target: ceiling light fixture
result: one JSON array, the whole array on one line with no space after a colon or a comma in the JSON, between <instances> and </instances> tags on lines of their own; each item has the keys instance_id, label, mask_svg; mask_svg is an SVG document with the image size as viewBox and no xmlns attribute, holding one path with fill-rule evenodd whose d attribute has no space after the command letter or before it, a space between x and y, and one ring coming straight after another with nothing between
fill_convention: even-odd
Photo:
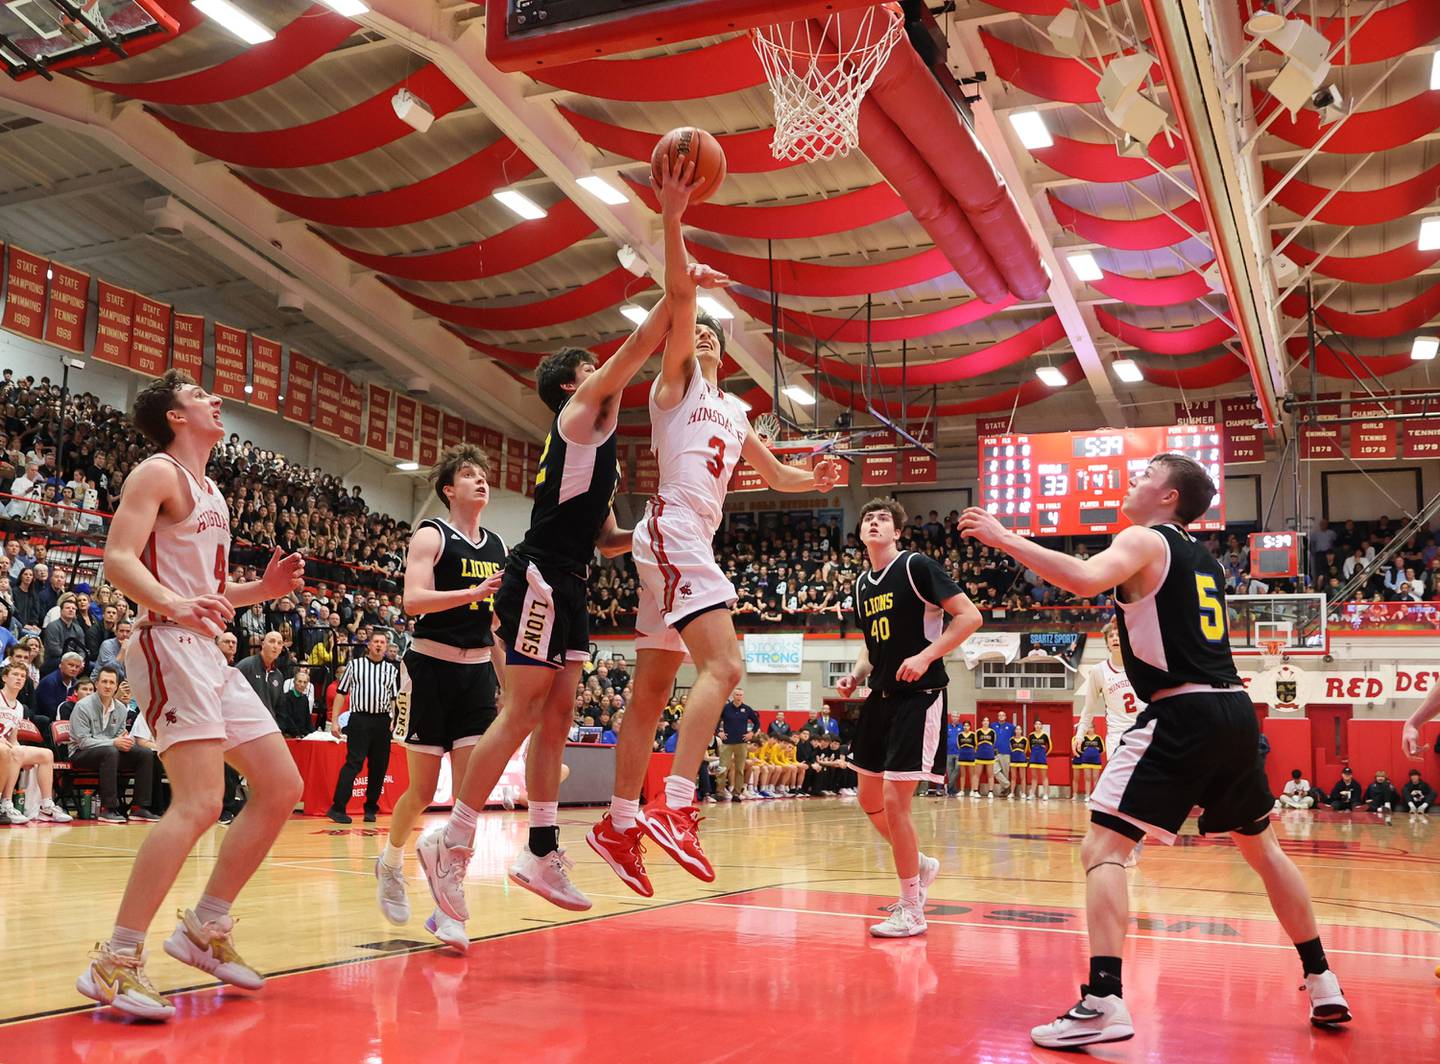
<instances>
[{"instance_id":1,"label":"ceiling light fixture","mask_svg":"<svg viewBox=\"0 0 1440 1064\"><path fill-rule=\"evenodd\" d=\"M715 298L707 295L701 295L696 298L698 307L717 320L729 320L733 318L733 313Z\"/></svg>"},{"instance_id":2,"label":"ceiling light fixture","mask_svg":"<svg viewBox=\"0 0 1440 1064\"><path fill-rule=\"evenodd\" d=\"M635 325L642 325L648 315L648 310L642 306L634 303L626 303L619 308L620 313Z\"/></svg>"},{"instance_id":3,"label":"ceiling light fixture","mask_svg":"<svg viewBox=\"0 0 1440 1064\"><path fill-rule=\"evenodd\" d=\"M405 472L411 472L418 471L420 467L418 463L413 461L401 462L396 463L396 469Z\"/></svg>"},{"instance_id":4,"label":"ceiling light fixture","mask_svg":"<svg viewBox=\"0 0 1440 1064\"><path fill-rule=\"evenodd\" d=\"M263 43L274 39L274 33L251 16L227 0L194 0L193 6L208 18L212 19L244 42L251 45Z\"/></svg>"},{"instance_id":5,"label":"ceiling light fixture","mask_svg":"<svg viewBox=\"0 0 1440 1064\"><path fill-rule=\"evenodd\" d=\"M513 188L505 188L496 191L493 196L501 203L524 220L538 220L546 217L547 212L523 194Z\"/></svg>"},{"instance_id":6,"label":"ceiling light fixture","mask_svg":"<svg viewBox=\"0 0 1440 1064\"><path fill-rule=\"evenodd\" d=\"M1164 110L1142 94L1141 90L1156 59L1146 51L1141 50L1133 54L1120 56L1109 63L1101 77L1097 89L1099 98L1108 119L1124 134L1147 146L1165 126L1166 115Z\"/></svg>"},{"instance_id":7,"label":"ceiling light fixture","mask_svg":"<svg viewBox=\"0 0 1440 1064\"><path fill-rule=\"evenodd\" d=\"M1052 147L1054 142L1040 112L1035 110L1013 112L1009 117L1011 124L1023 146L1029 150L1034 150Z\"/></svg>"},{"instance_id":8,"label":"ceiling light fixture","mask_svg":"<svg viewBox=\"0 0 1440 1064\"><path fill-rule=\"evenodd\" d=\"M1112 363L1112 368L1117 378L1125 383L1138 383L1144 380L1143 369L1131 359L1114 359Z\"/></svg>"},{"instance_id":9,"label":"ceiling light fixture","mask_svg":"<svg viewBox=\"0 0 1440 1064\"><path fill-rule=\"evenodd\" d=\"M1420 225L1418 238L1417 249L1421 251L1440 250L1440 215L1424 218Z\"/></svg>"},{"instance_id":10,"label":"ceiling light fixture","mask_svg":"<svg viewBox=\"0 0 1440 1064\"><path fill-rule=\"evenodd\" d=\"M1080 281L1090 282L1100 280L1103 276L1103 272L1092 254L1087 251L1068 254L1066 258L1071 270Z\"/></svg>"},{"instance_id":11,"label":"ceiling light fixture","mask_svg":"<svg viewBox=\"0 0 1440 1064\"><path fill-rule=\"evenodd\" d=\"M796 403L807 406L814 405L816 401L815 395L802 385L788 385L782 388L782 393Z\"/></svg>"},{"instance_id":12,"label":"ceiling light fixture","mask_svg":"<svg viewBox=\"0 0 1440 1064\"><path fill-rule=\"evenodd\" d=\"M624 193L597 175L588 175L577 179L577 184L605 203L611 205L619 205L627 202L627 198Z\"/></svg>"},{"instance_id":13,"label":"ceiling light fixture","mask_svg":"<svg viewBox=\"0 0 1440 1064\"><path fill-rule=\"evenodd\" d=\"M245 394L252 394L254 390L252 385L248 383L243 388Z\"/></svg>"},{"instance_id":14,"label":"ceiling light fixture","mask_svg":"<svg viewBox=\"0 0 1440 1064\"><path fill-rule=\"evenodd\" d=\"M1432 336L1419 336L1413 341L1411 355L1412 360L1419 361L1427 361L1435 359L1440 348L1440 338Z\"/></svg>"},{"instance_id":15,"label":"ceiling light fixture","mask_svg":"<svg viewBox=\"0 0 1440 1064\"><path fill-rule=\"evenodd\" d=\"M1064 387L1069 383L1064 373L1054 366L1047 365L1038 367L1035 372L1037 377L1048 386L1053 388Z\"/></svg>"},{"instance_id":16,"label":"ceiling light fixture","mask_svg":"<svg viewBox=\"0 0 1440 1064\"><path fill-rule=\"evenodd\" d=\"M359 0L319 0L323 4L342 16L349 18L355 18L368 13L370 9Z\"/></svg>"},{"instance_id":17,"label":"ceiling light fixture","mask_svg":"<svg viewBox=\"0 0 1440 1064\"><path fill-rule=\"evenodd\" d=\"M1433 55L1429 86L1432 91L1440 91L1440 50L1437 50Z\"/></svg>"}]
</instances>

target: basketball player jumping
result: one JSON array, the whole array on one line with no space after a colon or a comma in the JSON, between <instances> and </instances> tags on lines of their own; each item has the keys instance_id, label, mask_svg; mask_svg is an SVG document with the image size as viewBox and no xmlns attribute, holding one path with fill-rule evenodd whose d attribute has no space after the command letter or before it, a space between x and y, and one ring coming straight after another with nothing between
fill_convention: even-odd
<instances>
[{"instance_id":1,"label":"basketball player jumping","mask_svg":"<svg viewBox=\"0 0 1440 1064\"><path fill-rule=\"evenodd\" d=\"M637 620L635 689L618 742L614 793L609 811L587 836L587 842L634 891L648 897L654 893L643 863L641 834L648 836L690 873L707 882L715 875L699 844L696 779L726 700L740 682L743 668L730 609L738 593L714 559L712 540L720 522L730 478L742 454L772 490L787 492L828 492L841 478L841 463L826 457L812 471L784 465L767 449L750 426L743 403L717 386L726 339L716 320L697 313L696 293L680 223L691 193L685 189L661 204L665 239L665 287L672 317L660 371L649 394L652 446L659 463L659 487L634 531L633 555L642 585ZM638 807L655 728L687 650L697 671L681 721L673 764L662 794L652 795L643 813Z\"/></svg>"},{"instance_id":2,"label":"basketball player jumping","mask_svg":"<svg viewBox=\"0 0 1440 1064\"><path fill-rule=\"evenodd\" d=\"M171 787L172 803L138 850L109 942L99 945L76 985L82 994L130 1016L162 1020L174 1014L174 1006L151 985L143 970L145 933L196 842L219 818L227 762L247 779L252 795L225 834L203 893L193 910L186 909L164 947L167 954L226 983L255 991L264 979L238 956L232 940L231 904L264 857L301 796L302 782L274 719L240 672L228 667L214 640L238 609L293 593L301 586L304 563L299 554L273 554L260 581L226 585L231 525L226 500L204 471L212 448L225 437L219 397L208 394L183 373L170 370L139 393L131 416L135 426L160 449L130 472L107 538L104 559L106 578L141 607L124 660L131 687L153 736Z\"/></svg>"},{"instance_id":3,"label":"basketball player jumping","mask_svg":"<svg viewBox=\"0 0 1440 1064\"><path fill-rule=\"evenodd\" d=\"M920 852L910 809L918 781L944 784L946 776L946 657L982 625L980 612L938 563L923 554L898 549L906 512L893 498L872 499L860 512L860 537L871 567L856 580L856 617L865 642L855 667L835 685L846 697L867 681L870 691L861 711L850 759L858 774L860 806L891 850L901 891L886 920L870 927L870 935L887 938L912 937L928 930L924 914L926 892L939 873L939 861Z\"/></svg>"},{"instance_id":4,"label":"basketball player jumping","mask_svg":"<svg viewBox=\"0 0 1440 1064\"><path fill-rule=\"evenodd\" d=\"M1107 724L1105 739L1106 766L1112 764L1124 734L1135 722L1145 705L1137 696L1125 670L1117 621L1112 620L1105 625L1102 632L1109 654L1108 658L1093 665L1087 672L1084 706L1072 742L1073 751L1079 756L1084 737L1097 717L1103 713ZM1126 860L1127 867L1134 867L1144 840L1136 845Z\"/></svg>"},{"instance_id":5,"label":"basketball player jumping","mask_svg":"<svg viewBox=\"0 0 1440 1064\"><path fill-rule=\"evenodd\" d=\"M462 881L472 853L477 814L527 734L531 736L526 766L530 842L508 872L512 881L564 908L583 911L592 904L568 879L569 860L558 846L558 796L564 747L571 723L575 692L582 665L590 657L586 580L595 549L610 557L630 550L630 531L618 529L611 509L618 481L616 442L620 394L671 327L670 296L665 296L610 360L597 368L590 352L571 348L547 357L536 371L539 396L557 414L540 457L530 529L508 558L494 606L506 655L506 690L500 715L474 747L449 822L421 837L417 851L439 908L454 921L469 919ZM677 173L666 171L657 187L662 203L686 202L694 183L691 163ZM689 284L709 287L725 282L722 275L698 265L688 272Z\"/></svg>"},{"instance_id":6,"label":"basketball player jumping","mask_svg":"<svg viewBox=\"0 0 1440 1064\"><path fill-rule=\"evenodd\" d=\"M1044 1047L1067 1047L1128 1039L1134 1032L1122 994L1121 959L1129 911L1124 864L1127 855L1145 834L1172 845L1192 806L1202 806L1201 833L1229 832L1242 857L1259 873L1275 913L1300 955L1313 1025L1327 1026L1350 1021L1351 1015L1336 975L1329 969L1305 882L1270 830L1267 815L1274 804L1258 752L1259 732L1254 708L1239 679L1230 651L1224 569L1184 528L1207 511L1216 489L1205 470L1189 457L1161 453L1133 478L1121 510L1133 524L1117 534L1107 549L1086 559L1054 551L1007 530L985 509L967 508L959 524L963 535L1001 549L1051 583L1086 598L1115 587L1123 663L1137 695L1147 702L1091 797L1091 824L1080 851L1086 874L1090 972L1078 1003L1051 1023L1032 1029L1032 1040Z\"/></svg>"},{"instance_id":7,"label":"basketball player jumping","mask_svg":"<svg viewBox=\"0 0 1440 1064\"><path fill-rule=\"evenodd\" d=\"M464 443L446 449L429 478L449 517L420 521L410 541L405 570L404 604L407 615L418 616L414 640L402 663L402 689L409 692L409 703L395 729L407 750L409 786L394 808L387 845L374 866L381 912L392 924L403 925L411 917L404 879L404 850L415 822L433 797L444 753L450 753L453 780L464 780L471 750L496 717L497 675L491 659L493 643L491 597L499 586L507 550L501 537L479 525L488 500L489 461L478 447ZM464 927L437 908L426 921L427 931L462 953L469 948Z\"/></svg>"}]
</instances>

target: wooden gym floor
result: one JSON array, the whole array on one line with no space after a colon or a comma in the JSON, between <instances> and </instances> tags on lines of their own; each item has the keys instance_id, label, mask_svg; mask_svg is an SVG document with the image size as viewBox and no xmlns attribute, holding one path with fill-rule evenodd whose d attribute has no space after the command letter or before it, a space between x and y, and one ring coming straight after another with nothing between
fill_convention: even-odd
<instances>
[{"instance_id":1,"label":"wooden gym floor","mask_svg":"<svg viewBox=\"0 0 1440 1064\"><path fill-rule=\"evenodd\" d=\"M178 990L179 1015L168 1025L131 1024L92 1007L72 989L92 942L106 936L142 827L71 826L0 829L0 947L7 962L0 1018L0 1063L133 1060L328 1064L378 1061L753 1061L802 1055L815 1061L1060 1060L1030 1044L1027 1030L1071 1005L1084 974L1083 891L1076 856L1086 817L1081 803L916 799L922 846L944 863L930 896L928 936L902 942L873 941L864 929L894 897L888 859L852 798L708 805L702 835L719 874L713 885L694 880L656 851L650 856L657 897L645 900L627 891L583 844L592 810L563 810L562 839L577 862L573 878L596 902L588 914L567 914L504 882L504 870L524 835L524 812L484 816L469 884L473 946L465 959L435 948L422 926L431 900L410 853L412 921L392 928L376 911L371 864L383 840L375 829L296 817L237 906L237 944L248 961L273 977L258 995L204 985L159 949L176 905L193 904L225 828L207 834L151 933L149 971L161 990ZM1272 919L1258 884L1227 841L1185 837L1174 850L1149 844L1130 884L1137 925L1127 947L1125 981L1138 1032L1134 1041L1095 1050L1104 1059L1162 1061L1378 1061L1426 1059L1440 1041L1440 822L1289 813L1275 824L1314 893L1329 956L1350 998L1357 1021L1339 1034L1309 1028L1297 958Z\"/></svg>"}]
</instances>

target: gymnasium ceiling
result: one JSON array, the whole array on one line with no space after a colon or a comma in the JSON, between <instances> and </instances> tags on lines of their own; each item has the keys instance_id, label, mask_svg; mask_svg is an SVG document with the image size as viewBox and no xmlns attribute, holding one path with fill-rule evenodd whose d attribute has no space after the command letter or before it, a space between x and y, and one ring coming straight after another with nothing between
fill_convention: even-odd
<instances>
[{"instance_id":1,"label":"gymnasium ceiling","mask_svg":"<svg viewBox=\"0 0 1440 1064\"><path fill-rule=\"evenodd\" d=\"M535 355L563 344L612 345L628 330L617 304L654 301L652 282L620 272L615 251L628 242L653 263L659 221L632 188L621 206L604 205L574 181L590 172L621 188L647 171L617 129L655 134L684 123L756 140L774 119L764 80L738 73L733 90L685 100L612 98L665 95L650 78L608 79L595 63L536 78L499 72L484 61L482 9L474 4L379 0L355 24L292 0L246 0L240 5L279 35L275 44L249 49L180 0L165 0L188 30L152 52L52 81L0 82L0 238L228 323L268 333L352 374L418 390L465 417L538 436L547 417L522 378ZM1429 89L1440 26L1432 0L1301 0L1286 9L1320 26L1337 44L1330 79L1356 114L1331 127L1309 108L1254 132L1274 103L1264 92L1285 58L1262 47L1225 77L1181 78L1185 100L1173 99L1159 68L1143 92L1164 110L1168 129L1152 142L1148 159L1114 154L1115 128L1094 99L1098 57L1152 37L1143 0L963 0L940 20L955 75L990 74L974 109L977 137L1019 198L1042 259L1055 266L1050 293L936 334L873 344L879 365L927 365L982 351L1068 308L1065 331L1017 362L935 390L937 401L1013 418L1020 428L1166 423L1176 401L1256 394L1256 375L1276 394L1309 391L1309 369L1300 365L1305 267L1325 252L1311 279L1329 345L1318 362L1320 390L1356 393L1437 386L1434 363L1411 363L1410 343L1440 320L1440 254L1415 251L1417 229L1440 187L1440 92ZM729 208L789 207L860 194L878 220L812 236L767 240L691 227L696 247L760 260L758 284L735 291L730 384L774 390L765 257L822 267L874 266L931 250L930 232L894 199L864 152L829 162L773 169L751 150L713 202ZM976 298L954 271L869 294L876 321L958 308ZM1240 224L1228 238L1248 259L1227 284L1205 280L1217 240L1195 194L1192 154ZM1213 0L1202 24L1223 69L1240 56L1253 0ZM850 293L779 296L785 310L840 319L865 314L865 284ZM399 84L428 99L441 115L424 135L394 121L387 100ZM1060 55L1045 26L1074 5L1088 29L1078 58ZM508 184L551 211L528 230L489 193ZM1036 110L1057 146L1026 150L1009 117ZM685 52L702 65L727 41L713 37L624 57L642 61ZM973 414L943 420L941 446L956 449L973 438ZM1089 251L1107 276L1083 283L1064 262L1072 252ZM1068 366L1070 387L1037 389L1036 367ZM1127 385L1109 369L1116 356L1137 361L1147 380ZM859 368L865 345L836 341L825 354ZM1180 129L1198 127L1205 151L1187 152ZM1294 168L1293 179L1263 206L1267 185ZM813 344L793 322L787 341L802 351ZM1294 238L1278 261L1259 245ZM1336 190L1312 220L1300 223L1315 201ZM819 418L828 424L839 407L822 401Z\"/></svg>"}]
</instances>

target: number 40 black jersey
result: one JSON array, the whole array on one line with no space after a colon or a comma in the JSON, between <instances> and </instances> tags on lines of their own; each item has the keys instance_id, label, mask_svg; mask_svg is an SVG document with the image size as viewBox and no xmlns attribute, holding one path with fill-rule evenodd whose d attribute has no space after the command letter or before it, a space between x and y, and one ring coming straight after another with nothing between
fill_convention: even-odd
<instances>
[{"instance_id":1,"label":"number 40 black jersey","mask_svg":"<svg viewBox=\"0 0 1440 1064\"><path fill-rule=\"evenodd\" d=\"M856 584L856 614L872 667L869 688L888 693L946 688L949 680L942 661L936 660L918 681L899 681L895 676L901 662L925 649L943 631L945 612L940 605L962 591L936 561L915 552L901 551L883 570L863 572Z\"/></svg>"}]
</instances>

